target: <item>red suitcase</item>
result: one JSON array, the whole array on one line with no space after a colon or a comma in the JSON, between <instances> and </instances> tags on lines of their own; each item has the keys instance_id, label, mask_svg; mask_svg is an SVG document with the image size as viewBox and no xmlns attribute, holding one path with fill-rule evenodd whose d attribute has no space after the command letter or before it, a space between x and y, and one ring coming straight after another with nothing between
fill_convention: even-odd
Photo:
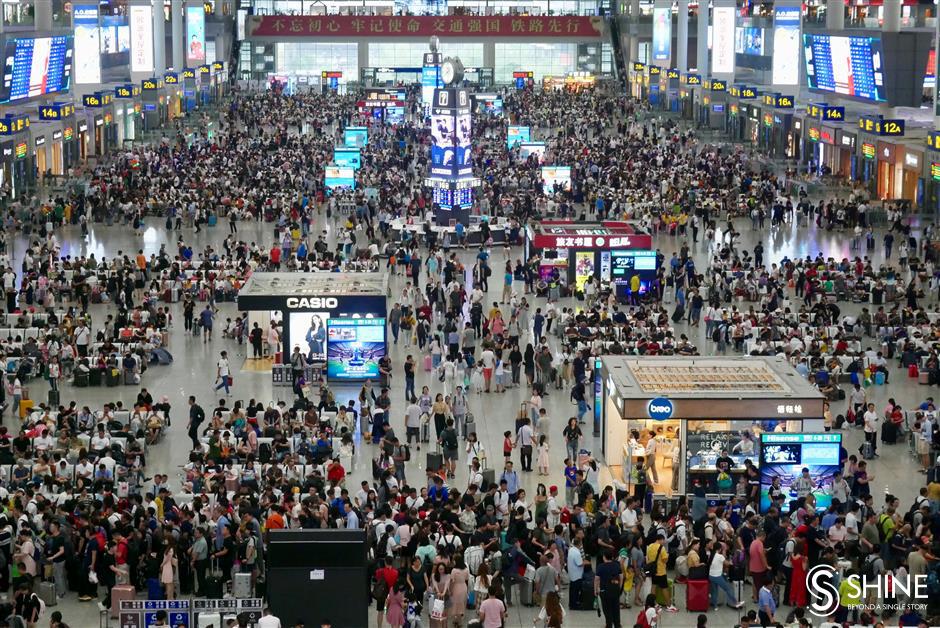
<instances>
[{"instance_id":1,"label":"red suitcase","mask_svg":"<svg viewBox=\"0 0 940 628\"><path fill-rule=\"evenodd\" d=\"M692 612L707 612L709 609L709 598L710 584L708 580L688 580L686 583L686 601L687 611Z\"/></svg>"},{"instance_id":2,"label":"red suitcase","mask_svg":"<svg viewBox=\"0 0 940 628\"><path fill-rule=\"evenodd\" d=\"M112 601L110 614L112 618L119 618L120 606L121 601L131 601L136 599L136 591L134 587L130 585L116 585L112 588L111 595L111 599Z\"/></svg>"}]
</instances>

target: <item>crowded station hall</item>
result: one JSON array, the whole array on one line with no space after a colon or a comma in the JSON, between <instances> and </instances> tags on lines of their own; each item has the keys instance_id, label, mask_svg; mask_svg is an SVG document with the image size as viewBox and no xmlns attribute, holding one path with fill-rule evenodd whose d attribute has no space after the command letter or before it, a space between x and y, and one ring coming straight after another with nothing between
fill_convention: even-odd
<instances>
[{"instance_id":1,"label":"crowded station hall","mask_svg":"<svg viewBox=\"0 0 940 628\"><path fill-rule=\"evenodd\" d=\"M2 3L0 128L0 627L516 628L916 627L940 626L940 384L940 112L936 107L936 6L887 0L744 3L647 0L420 1L416 0L23 0Z\"/></svg>"}]
</instances>

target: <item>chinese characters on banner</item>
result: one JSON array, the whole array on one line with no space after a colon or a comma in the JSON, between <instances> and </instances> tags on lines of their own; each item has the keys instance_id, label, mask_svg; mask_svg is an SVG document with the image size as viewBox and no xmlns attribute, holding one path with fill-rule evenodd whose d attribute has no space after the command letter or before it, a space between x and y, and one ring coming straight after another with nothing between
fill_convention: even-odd
<instances>
[{"instance_id":1,"label":"chinese characters on banner","mask_svg":"<svg viewBox=\"0 0 940 628\"><path fill-rule=\"evenodd\" d=\"M600 39L603 34L602 18L579 16L401 16L248 16L246 27L247 37L351 37L388 38L403 37L427 37L434 35L449 37L504 37L541 39L550 38Z\"/></svg>"}]
</instances>

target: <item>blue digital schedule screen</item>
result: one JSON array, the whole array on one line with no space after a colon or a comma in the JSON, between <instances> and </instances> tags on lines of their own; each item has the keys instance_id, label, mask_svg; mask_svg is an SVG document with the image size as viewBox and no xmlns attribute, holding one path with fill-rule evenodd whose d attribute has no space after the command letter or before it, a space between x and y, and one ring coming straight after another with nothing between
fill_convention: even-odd
<instances>
[{"instance_id":1,"label":"blue digital schedule screen","mask_svg":"<svg viewBox=\"0 0 940 628\"><path fill-rule=\"evenodd\" d=\"M56 37L22 38L7 39L5 47L5 60L3 79L2 102L11 102L69 90L72 69L73 41L72 36L58 36Z\"/></svg>"},{"instance_id":2,"label":"blue digital schedule screen","mask_svg":"<svg viewBox=\"0 0 940 628\"><path fill-rule=\"evenodd\" d=\"M347 127L344 131L344 146L351 148L361 148L368 144L368 127Z\"/></svg>"},{"instance_id":3,"label":"blue digital schedule screen","mask_svg":"<svg viewBox=\"0 0 940 628\"><path fill-rule=\"evenodd\" d=\"M328 379L347 380L361 380L379 377L379 360L386 355L386 322L384 318L368 318L356 319L332 318L327 320L327 375Z\"/></svg>"},{"instance_id":4,"label":"blue digital schedule screen","mask_svg":"<svg viewBox=\"0 0 940 628\"><path fill-rule=\"evenodd\" d=\"M769 494L774 478L780 478L780 487L786 497L785 501L781 508L782 512L789 512L791 502L797 499L798 495L794 484L801 474L803 468L807 468L814 483L812 492L816 499L817 513L828 509L832 502L831 490L835 474L840 471L841 434L833 433L811 434L789 433L766 433L761 436L759 465L761 478L760 511L765 512L772 506Z\"/></svg>"},{"instance_id":5,"label":"blue digital schedule screen","mask_svg":"<svg viewBox=\"0 0 940 628\"><path fill-rule=\"evenodd\" d=\"M853 36L839 36L823 34L803 34L803 42L806 76L809 89L837 94L877 102L887 102L884 81L884 66L881 40L875 37Z\"/></svg>"},{"instance_id":6,"label":"blue digital schedule screen","mask_svg":"<svg viewBox=\"0 0 940 628\"><path fill-rule=\"evenodd\" d=\"M530 142L531 139L530 134L530 127L526 126L520 126L510 125L507 129L507 148L512 148L515 144L523 142Z\"/></svg>"},{"instance_id":7,"label":"blue digital schedule screen","mask_svg":"<svg viewBox=\"0 0 940 628\"><path fill-rule=\"evenodd\" d=\"M361 151L357 148L344 148L338 147L334 149L334 157L333 161L336 165L350 167L357 170L361 167Z\"/></svg>"}]
</instances>

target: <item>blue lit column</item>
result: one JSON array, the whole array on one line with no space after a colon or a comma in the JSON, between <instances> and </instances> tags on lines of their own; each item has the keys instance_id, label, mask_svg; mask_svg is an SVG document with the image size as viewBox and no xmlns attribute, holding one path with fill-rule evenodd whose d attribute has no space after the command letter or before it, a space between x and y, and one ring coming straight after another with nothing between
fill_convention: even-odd
<instances>
[{"instance_id":1,"label":"blue lit column","mask_svg":"<svg viewBox=\"0 0 940 628\"><path fill-rule=\"evenodd\" d=\"M472 150L472 122L470 98L466 89L446 87L434 90L430 121L432 142L430 172L426 183L432 190L432 200L435 212L435 221L438 226L453 226L458 222L467 227L472 206L474 189L481 182L473 177Z\"/></svg>"}]
</instances>

